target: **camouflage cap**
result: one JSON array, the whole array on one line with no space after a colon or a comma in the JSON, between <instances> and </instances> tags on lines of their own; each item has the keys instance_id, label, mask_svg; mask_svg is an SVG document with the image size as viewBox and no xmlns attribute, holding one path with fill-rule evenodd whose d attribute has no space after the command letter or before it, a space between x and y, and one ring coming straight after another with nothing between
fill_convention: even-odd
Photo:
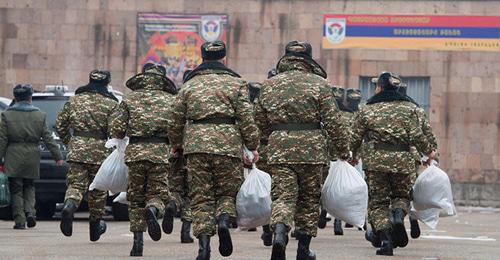
<instances>
[{"instance_id":1,"label":"camouflage cap","mask_svg":"<svg viewBox=\"0 0 500 260\"><path fill-rule=\"evenodd\" d=\"M34 91L32 85L30 84L17 84L13 89L13 94L15 98L20 99L24 99L33 95Z\"/></svg>"},{"instance_id":2,"label":"camouflage cap","mask_svg":"<svg viewBox=\"0 0 500 260\"><path fill-rule=\"evenodd\" d=\"M344 92L344 88L343 88L339 86L334 86L333 88L332 86L332 91L335 99L340 100L338 99L343 99Z\"/></svg>"},{"instance_id":3,"label":"camouflage cap","mask_svg":"<svg viewBox=\"0 0 500 260\"><path fill-rule=\"evenodd\" d=\"M351 100L361 100L362 97L361 92L359 89L347 89L346 97L348 101Z\"/></svg>"},{"instance_id":4,"label":"camouflage cap","mask_svg":"<svg viewBox=\"0 0 500 260\"><path fill-rule=\"evenodd\" d=\"M226 47L225 43L219 40L212 42L205 42L201 47L201 52L203 61L204 60L219 60L223 59L226 55Z\"/></svg>"},{"instance_id":5,"label":"camouflage cap","mask_svg":"<svg viewBox=\"0 0 500 260\"><path fill-rule=\"evenodd\" d=\"M312 58L312 47L309 43L305 42L296 41L292 41L288 43L285 48L285 54L299 54L307 56L310 58Z\"/></svg>"},{"instance_id":6,"label":"camouflage cap","mask_svg":"<svg viewBox=\"0 0 500 260\"><path fill-rule=\"evenodd\" d=\"M102 83L107 84L111 82L111 75L109 71L105 70L101 71L102 70L92 70L89 75L89 81L91 82Z\"/></svg>"},{"instance_id":7,"label":"camouflage cap","mask_svg":"<svg viewBox=\"0 0 500 260\"><path fill-rule=\"evenodd\" d=\"M157 64L151 63L147 63L143 66L142 71L142 73L150 73L159 75L164 76L166 76L166 69L164 66Z\"/></svg>"},{"instance_id":8,"label":"camouflage cap","mask_svg":"<svg viewBox=\"0 0 500 260\"><path fill-rule=\"evenodd\" d=\"M399 75L390 72L384 71L376 78L372 78L371 81L373 83L379 85L383 87L399 87L404 85Z\"/></svg>"}]
</instances>

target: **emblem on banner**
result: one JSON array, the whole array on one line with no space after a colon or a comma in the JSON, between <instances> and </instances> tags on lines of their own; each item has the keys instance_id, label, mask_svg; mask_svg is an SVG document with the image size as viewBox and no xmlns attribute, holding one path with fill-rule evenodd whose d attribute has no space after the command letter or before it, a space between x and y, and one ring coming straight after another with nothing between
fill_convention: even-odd
<instances>
[{"instance_id":1,"label":"emblem on banner","mask_svg":"<svg viewBox=\"0 0 500 260\"><path fill-rule=\"evenodd\" d=\"M346 22L345 18L327 18L325 25L325 33L328 40L330 42L334 44L337 44L343 41L345 37L346 27Z\"/></svg>"},{"instance_id":2,"label":"emblem on banner","mask_svg":"<svg viewBox=\"0 0 500 260\"><path fill-rule=\"evenodd\" d=\"M219 16L205 16L203 17L202 18L202 23L201 34L204 40L211 42L216 41L219 37L221 33L221 20Z\"/></svg>"}]
</instances>

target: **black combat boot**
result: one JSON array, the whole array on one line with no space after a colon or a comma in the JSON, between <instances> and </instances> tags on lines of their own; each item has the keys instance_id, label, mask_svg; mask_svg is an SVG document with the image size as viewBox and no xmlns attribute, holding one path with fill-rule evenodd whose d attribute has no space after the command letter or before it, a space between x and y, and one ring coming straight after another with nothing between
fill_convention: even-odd
<instances>
[{"instance_id":1,"label":"black combat boot","mask_svg":"<svg viewBox=\"0 0 500 260\"><path fill-rule=\"evenodd\" d=\"M61 213L62 217L60 225L60 229L62 233L66 236L72 236L72 228L73 224L74 212L77 210L77 206L70 200L66 200L63 208Z\"/></svg>"},{"instance_id":2,"label":"black combat boot","mask_svg":"<svg viewBox=\"0 0 500 260\"><path fill-rule=\"evenodd\" d=\"M371 243L373 247L378 248L381 246L381 241L379 236L377 233L373 232L373 228L372 230L367 230L365 234L365 239Z\"/></svg>"},{"instance_id":3,"label":"black combat boot","mask_svg":"<svg viewBox=\"0 0 500 260\"><path fill-rule=\"evenodd\" d=\"M323 209L321 209L321 211L318 222L318 228L323 229L326 227L327 221L327 217L326 219L327 213L327 211Z\"/></svg>"},{"instance_id":4,"label":"black combat boot","mask_svg":"<svg viewBox=\"0 0 500 260\"><path fill-rule=\"evenodd\" d=\"M271 246L272 244L272 233L269 225L264 225L263 228L263 232L261 236L261 238L263 241L264 246Z\"/></svg>"},{"instance_id":5,"label":"black combat boot","mask_svg":"<svg viewBox=\"0 0 500 260\"><path fill-rule=\"evenodd\" d=\"M103 219L98 219L96 220L89 221L89 229L90 241L94 242L99 240L101 235L105 233L107 228L107 226Z\"/></svg>"},{"instance_id":6,"label":"black combat boot","mask_svg":"<svg viewBox=\"0 0 500 260\"><path fill-rule=\"evenodd\" d=\"M199 243L199 248L198 255L196 259L197 260L209 260L210 258L210 251L211 253L210 246L210 236L208 235L203 234L198 237Z\"/></svg>"},{"instance_id":7,"label":"black combat boot","mask_svg":"<svg viewBox=\"0 0 500 260\"><path fill-rule=\"evenodd\" d=\"M194 241L190 234L191 226L191 222L187 221L182 221L181 234L181 243L193 243Z\"/></svg>"},{"instance_id":8,"label":"black combat boot","mask_svg":"<svg viewBox=\"0 0 500 260\"><path fill-rule=\"evenodd\" d=\"M174 217L177 211L177 209L176 205L174 201L170 201L167 205L165 209L165 211L162 222L162 226L163 232L165 232L167 234L171 234L173 230L173 227Z\"/></svg>"},{"instance_id":9,"label":"black combat boot","mask_svg":"<svg viewBox=\"0 0 500 260\"><path fill-rule=\"evenodd\" d=\"M392 256L393 254L393 243L391 235L391 232L387 231L383 231L385 232L380 232L379 235L382 241L381 246L376 252L377 255L381 255Z\"/></svg>"},{"instance_id":10,"label":"black combat boot","mask_svg":"<svg viewBox=\"0 0 500 260\"><path fill-rule=\"evenodd\" d=\"M311 250L309 248L312 237L312 236L304 234L299 234L299 239L297 251L297 255L296 259L299 260L314 260L317 258L316 257L315 253Z\"/></svg>"},{"instance_id":11,"label":"black combat boot","mask_svg":"<svg viewBox=\"0 0 500 260\"><path fill-rule=\"evenodd\" d=\"M24 215L26 215L27 225L28 228L32 228L36 226L36 218L34 214L29 212Z\"/></svg>"},{"instance_id":12,"label":"black combat boot","mask_svg":"<svg viewBox=\"0 0 500 260\"><path fill-rule=\"evenodd\" d=\"M414 219L410 217L410 222L411 236L414 240L415 239L419 238L421 233L418 221L417 219Z\"/></svg>"},{"instance_id":13,"label":"black combat boot","mask_svg":"<svg viewBox=\"0 0 500 260\"><path fill-rule=\"evenodd\" d=\"M143 256L143 243L144 245L143 238L143 232L134 232L133 245L132 249L130 252L130 256Z\"/></svg>"},{"instance_id":14,"label":"black combat boot","mask_svg":"<svg viewBox=\"0 0 500 260\"><path fill-rule=\"evenodd\" d=\"M346 222L344 227L347 228L352 228L355 227L351 224L347 223Z\"/></svg>"},{"instance_id":15,"label":"black combat boot","mask_svg":"<svg viewBox=\"0 0 500 260\"><path fill-rule=\"evenodd\" d=\"M334 234L337 235L343 235L342 222L340 219L335 219L334 222Z\"/></svg>"},{"instance_id":16,"label":"black combat boot","mask_svg":"<svg viewBox=\"0 0 500 260\"><path fill-rule=\"evenodd\" d=\"M283 223L277 223L274 229L274 237L272 251L271 260L286 260L286 246L288 242L287 228L286 227ZM297 231L296 233L296 237L299 236Z\"/></svg>"},{"instance_id":17,"label":"black combat boot","mask_svg":"<svg viewBox=\"0 0 500 260\"><path fill-rule=\"evenodd\" d=\"M157 215L157 210L154 206L150 206L145 209L145 217L148 230L147 230L149 235L153 241L159 241L161 238L161 229L156 217Z\"/></svg>"},{"instance_id":18,"label":"black combat boot","mask_svg":"<svg viewBox=\"0 0 500 260\"><path fill-rule=\"evenodd\" d=\"M218 221L218 228L217 230L219 238L219 251L222 256L226 257L231 255L233 251L233 247L229 229L230 227L230 221L228 213L224 213L219 216Z\"/></svg>"},{"instance_id":19,"label":"black combat boot","mask_svg":"<svg viewBox=\"0 0 500 260\"><path fill-rule=\"evenodd\" d=\"M26 229L26 225L23 223L15 223L15 226L14 224L13 229L23 230Z\"/></svg>"},{"instance_id":20,"label":"black combat boot","mask_svg":"<svg viewBox=\"0 0 500 260\"><path fill-rule=\"evenodd\" d=\"M406 247L408 243L408 238L404 223L405 212L401 209L394 209L392 213L393 229L392 235L393 241L395 246L402 247Z\"/></svg>"}]
</instances>

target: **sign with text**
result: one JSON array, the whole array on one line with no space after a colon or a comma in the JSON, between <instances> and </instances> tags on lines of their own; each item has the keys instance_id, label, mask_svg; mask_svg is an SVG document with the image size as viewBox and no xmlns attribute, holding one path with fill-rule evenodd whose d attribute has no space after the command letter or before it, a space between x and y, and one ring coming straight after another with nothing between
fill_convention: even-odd
<instances>
[{"instance_id":1,"label":"sign with text","mask_svg":"<svg viewBox=\"0 0 500 260\"><path fill-rule=\"evenodd\" d=\"M204 42L209 41L221 40L226 42L227 38L227 15L173 15L153 13L139 13L137 27L137 71L141 71L143 65L149 62L159 63L165 66L167 71L167 76L173 80L178 87L181 84L184 71L193 69L202 62L200 47Z\"/></svg>"},{"instance_id":2,"label":"sign with text","mask_svg":"<svg viewBox=\"0 0 500 260\"><path fill-rule=\"evenodd\" d=\"M442 50L500 51L500 16L437 16L415 15L382 15L338 14L325 14L323 18L323 36L322 45L324 49L344 49L355 48L378 49L398 49L421 50L429 49Z\"/></svg>"}]
</instances>

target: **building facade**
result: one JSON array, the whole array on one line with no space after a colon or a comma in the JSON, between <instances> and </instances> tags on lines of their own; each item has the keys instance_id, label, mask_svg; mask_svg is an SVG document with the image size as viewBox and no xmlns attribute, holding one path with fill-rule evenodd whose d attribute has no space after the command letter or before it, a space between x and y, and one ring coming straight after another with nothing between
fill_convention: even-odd
<instances>
[{"instance_id":1,"label":"building facade","mask_svg":"<svg viewBox=\"0 0 500 260\"><path fill-rule=\"evenodd\" d=\"M500 72L500 51L446 51L424 50L360 49L322 49L323 14L465 15L491 16L500 15L500 1L426 1L380 0L376 1L274 0L87 0L0 0L0 95L10 97L12 86L17 83L29 82L39 89L48 84L64 84L73 89L88 82L88 72L94 68L109 69L112 73L112 84L115 89L124 90L124 82L136 72L137 16L138 12L154 12L170 14L228 14L228 65L250 81L263 80L282 54L284 45L290 40L301 40L310 42L313 47L313 55L324 67L332 84L368 90L366 79L385 70L397 72L418 87L419 99L427 110L434 130L439 140L441 166L449 175L453 183L455 200L460 204L490 206L500 206Z\"/></svg>"}]
</instances>

